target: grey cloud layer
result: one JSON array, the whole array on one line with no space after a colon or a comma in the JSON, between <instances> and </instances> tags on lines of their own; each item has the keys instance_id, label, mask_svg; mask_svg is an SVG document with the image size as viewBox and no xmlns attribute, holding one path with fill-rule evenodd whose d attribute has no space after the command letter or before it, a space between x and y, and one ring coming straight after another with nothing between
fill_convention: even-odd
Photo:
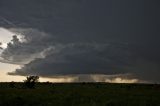
<instances>
[{"instance_id":1,"label":"grey cloud layer","mask_svg":"<svg viewBox=\"0 0 160 106\"><path fill-rule=\"evenodd\" d=\"M19 70L19 69L14 73L12 74L17 74L21 72L22 72L22 75L29 74L35 74L44 75L48 76L53 74L113 74L122 72L122 70L124 66L129 64L129 55L127 51L127 48L119 46L112 44L77 44L73 43L75 44L61 45L55 45L54 48L49 51L52 53L48 53L49 55L42 59L36 59L28 64L26 66Z\"/></svg>"},{"instance_id":2,"label":"grey cloud layer","mask_svg":"<svg viewBox=\"0 0 160 106\"><path fill-rule=\"evenodd\" d=\"M131 2L126 0L118 1L110 0L106 1L90 0L80 0L82 1L74 0L35 0L31 1L23 0L16 0L12 1L8 0L0 0L0 26L6 28L15 33L21 33L24 37L24 41L20 42L13 37L12 43L9 43L7 48L2 52L0 61L24 65L21 69L18 69L14 72L8 73L11 75L27 75L34 74L42 76L66 75L79 74L121 74L130 73L143 80L160 81L160 68L158 64L160 64L159 48L160 44L158 40L160 32L158 31L159 15L157 14L159 10L158 1L154 0L151 3L147 0L144 4L144 0L137 1L135 0ZM149 10L146 6L155 7Z\"/></svg>"}]
</instances>

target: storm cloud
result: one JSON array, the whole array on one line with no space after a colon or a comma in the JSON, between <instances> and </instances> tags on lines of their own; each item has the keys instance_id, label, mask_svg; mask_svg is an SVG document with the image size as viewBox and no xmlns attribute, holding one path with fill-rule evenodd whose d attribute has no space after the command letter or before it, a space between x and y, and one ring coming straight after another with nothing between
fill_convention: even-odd
<instances>
[{"instance_id":1,"label":"storm cloud","mask_svg":"<svg viewBox=\"0 0 160 106\"><path fill-rule=\"evenodd\" d=\"M31 1L23 0L16 0L12 1L8 0L0 0L0 26L9 30L16 34L8 45L6 49L3 50L0 61L3 62L22 65L21 69L18 69L13 72L7 73L10 75L37 75L46 77L76 75L76 76L83 75L88 75L88 77L81 77L78 79L82 79L94 81L89 75L123 75L129 74L140 80L143 80L155 82L160 82L160 55L160 44L158 40L160 32L158 28L159 20L160 17L159 12L160 8L159 7L160 2L156 0L151 1L147 0L130 0L132 1L124 0L119 1L113 0L102 1L94 0L44 0L35 0ZM21 39L16 36L21 36Z\"/></svg>"}]
</instances>

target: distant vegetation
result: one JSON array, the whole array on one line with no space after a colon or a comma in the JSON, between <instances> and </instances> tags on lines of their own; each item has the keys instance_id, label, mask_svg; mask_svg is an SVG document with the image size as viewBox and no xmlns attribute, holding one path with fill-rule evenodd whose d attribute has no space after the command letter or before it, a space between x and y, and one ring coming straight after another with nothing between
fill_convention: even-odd
<instances>
[{"instance_id":1,"label":"distant vegetation","mask_svg":"<svg viewBox=\"0 0 160 106\"><path fill-rule=\"evenodd\" d=\"M59 83L61 84L47 82L43 83L37 82L39 77L27 77L25 81L22 83L10 82L12 83L0 83L0 106L160 106L160 85L156 84L121 84L99 83ZM29 88L35 88L33 89L28 89ZM35 83L32 85L33 81ZM26 88L27 85L27 89Z\"/></svg>"},{"instance_id":2,"label":"distant vegetation","mask_svg":"<svg viewBox=\"0 0 160 106\"><path fill-rule=\"evenodd\" d=\"M27 76L25 81L24 79L24 83L27 88L34 88L36 83L37 81L38 83L39 76Z\"/></svg>"}]
</instances>

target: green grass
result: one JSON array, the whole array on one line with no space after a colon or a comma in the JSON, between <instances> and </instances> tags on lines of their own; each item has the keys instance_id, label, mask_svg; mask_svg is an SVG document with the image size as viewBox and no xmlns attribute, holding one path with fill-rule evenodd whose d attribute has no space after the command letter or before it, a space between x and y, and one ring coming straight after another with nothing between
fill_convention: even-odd
<instances>
[{"instance_id":1,"label":"green grass","mask_svg":"<svg viewBox=\"0 0 160 106\"><path fill-rule=\"evenodd\" d=\"M16 88L11 88L9 87L9 83L0 83L0 106L160 106L160 86L158 85L135 84L121 84L89 83L76 83L66 84L38 83L35 88L36 89L27 89L23 87L23 83L17 83L15 84Z\"/></svg>"}]
</instances>

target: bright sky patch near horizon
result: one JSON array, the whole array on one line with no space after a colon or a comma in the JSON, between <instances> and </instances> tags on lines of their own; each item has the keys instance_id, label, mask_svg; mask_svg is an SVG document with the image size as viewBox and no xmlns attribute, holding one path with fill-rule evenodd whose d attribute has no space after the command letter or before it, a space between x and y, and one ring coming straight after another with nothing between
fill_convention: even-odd
<instances>
[{"instance_id":1,"label":"bright sky patch near horizon","mask_svg":"<svg viewBox=\"0 0 160 106\"><path fill-rule=\"evenodd\" d=\"M7 47L7 43L11 41L12 37L14 34L8 30L4 28L1 28L0 26L0 42L2 43L1 47L6 48Z\"/></svg>"},{"instance_id":2,"label":"bright sky patch near horizon","mask_svg":"<svg viewBox=\"0 0 160 106\"><path fill-rule=\"evenodd\" d=\"M11 76L6 74L9 72L11 72L20 67L19 65L15 65L6 63L1 63L0 61L0 73L1 71L0 78L0 82L4 82L15 81L20 81L24 78L20 76ZM4 48L8 47L7 46L7 43L11 41L12 37L14 34L15 33L13 33L8 30L4 28L0 27L0 42L2 43L1 47Z\"/></svg>"}]
</instances>

